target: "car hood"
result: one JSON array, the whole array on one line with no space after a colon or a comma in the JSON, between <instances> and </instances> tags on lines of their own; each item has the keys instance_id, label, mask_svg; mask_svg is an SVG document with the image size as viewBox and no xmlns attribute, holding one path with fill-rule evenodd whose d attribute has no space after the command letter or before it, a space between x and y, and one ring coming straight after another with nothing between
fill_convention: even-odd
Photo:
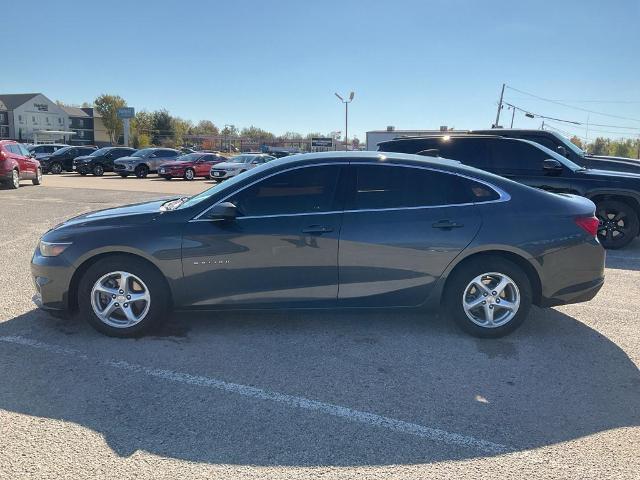
<instances>
[{"instance_id":1,"label":"car hood","mask_svg":"<svg viewBox=\"0 0 640 480\"><path fill-rule=\"evenodd\" d=\"M613 171L640 173L640 161L632 159L621 157L584 156L584 163L587 168L602 170Z\"/></svg>"},{"instance_id":2,"label":"car hood","mask_svg":"<svg viewBox=\"0 0 640 480\"><path fill-rule=\"evenodd\" d=\"M588 177L617 178L627 178L640 179L640 171L636 172L624 171L610 170L600 169L596 169L588 168L590 169L580 170L580 173Z\"/></svg>"},{"instance_id":3,"label":"car hood","mask_svg":"<svg viewBox=\"0 0 640 480\"><path fill-rule=\"evenodd\" d=\"M215 164L215 168L218 169L235 169L245 167L248 165L239 163L232 162L222 162Z\"/></svg>"},{"instance_id":4,"label":"car hood","mask_svg":"<svg viewBox=\"0 0 640 480\"><path fill-rule=\"evenodd\" d=\"M124 226L128 224L136 224L145 223L153 220L157 215L161 214L160 209L161 205L175 197L171 197L153 201L100 210L84 214L74 217L55 227L54 230L64 227L81 226L87 226L91 224L104 224L106 225L117 224L117 226Z\"/></svg>"}]
</instances>

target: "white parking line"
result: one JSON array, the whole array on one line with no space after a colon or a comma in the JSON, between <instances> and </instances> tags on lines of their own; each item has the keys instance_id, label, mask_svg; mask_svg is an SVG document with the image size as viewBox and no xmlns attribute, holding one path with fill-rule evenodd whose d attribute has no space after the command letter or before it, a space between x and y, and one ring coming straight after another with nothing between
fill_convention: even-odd
<instances>
[{"instance_id":1,"label":"white parking line","mask_svg":"<svg viewBox=\"0 0 640 480\"><path fill-rule=\"evenodd\" d=\"M173 382L212 388L245 396L278 403L300 409L323 413L348 420L423 438L436 442L475 449L488 453L502 453L508 450L507 446L469 436L378 415L328 403L313 400L302 397L275 392L245 385L227 382L213 378L142 366L124 361L107 360L98 362L102 365ZM71 349L41 342L20 336L0 336L2 342L32 347L55 354L71 356L84 360L92 360L89 356L78 351Z\"/></svg>"}]
</instances>

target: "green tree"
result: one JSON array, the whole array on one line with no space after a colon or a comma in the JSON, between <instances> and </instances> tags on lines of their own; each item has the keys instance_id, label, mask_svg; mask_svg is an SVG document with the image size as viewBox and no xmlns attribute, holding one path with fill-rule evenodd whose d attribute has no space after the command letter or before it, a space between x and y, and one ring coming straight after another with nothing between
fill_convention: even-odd
<instances>
[{"instance_id":1,"label":"green tree","mask_svg":"<svg viewBox=\"0 0 640 480\"><path fill-rule=\"evenodd\" d=\"M209 120L200 120L192 129L192 133L198 135L219 135L219 130L213 122Z\"/></svg>"},{"instance_id":2,"label":"green tree","mask_svg":"<svg viewBox=\"0 0 640 480\"><path fill-rule=\"evenodd\" d=\"M226 125L220 133L223 135L228 136L238 136L239 134L238 128L234 125Z\"/></svg>"},{"instance_id":3,"label":"green tree","mask_svg":"<svg viewBox=\"0 0 640 480\"><path fill-rule=\"evenodd\" d=\"M166 145L167 141L168 140L172 142L174 138L174 133L172 118L168 111L165 109L160 109L162 110L155 111L151 114L152 118L152 143L155 145Z\"/></svg>"},{"instance_id":4,"label":"green tree","mask_svg":"<svg viewBox=\"0 0 640 480\"><path fill-rule=\"evenodd\" d=\"M189 133L193 128L193 123L189 120L185 120L179 117L172 117L171 121L171 125L173 132L173 136L174 142L176 146L182 146L184 143L184 136L189 134Z\"/></svg>"},{"instance_id":5,"label":"green tree","mask_svg":"<svg viewBox=\"0 0 640 480\"><path fill-rule=\"evenodd\" d=\"M610 140L606 138L602 137L597 137L594 142L590 144L589 150L591 154L596 155L609 155L609 146Z\"/></svg>"},{"instance_id":6,"label":"green tree","mask_svg":"<svg viewBox=\"0 0 640 480\"><path fill-rule=\"evenodd\" d=\"M275 139L275 135L265 130L259 128L252 125L251 127L243 128L241 132L241 136L260 141L267 141Z\"/></svg>"},{"instance_id":7,"label":"green tree","mask_svg":"<svg viewBox=\"0 0 640 480\"><path fill-rule=\"evenodd\" d=\"M151 141L150 135L153 128L153 119L151 113L145 110L142 110L137 112L135 116L130 123L130 134L134 148L144 148L149 146Z\"/></svg>"},{"instance_id":8,"label":"green tree","mask_svg":"<svg viewBox=\"0 0 640 480\"><path fill-rule=\"evenodd\" d=\"M582 149L586 148L585 147L581 139L578 137L574 135L575 136L571 137L570 141L577 146Z\"/></svg>"},{"instance_id":9,"label":"green tree","mask_svg":"<svg viewBox=\"0 0 640 480\"><path fill-rule=\"evenodd\" d=\"M126 106L126 101L121 97L117 95L103 94L96 98L94 102L95 108L98 113L102 117L102 121L113 145L117 140L122 132L123 128L122 120L118 118L117 113L118 109Z\"/></svg>"}]
</instances>

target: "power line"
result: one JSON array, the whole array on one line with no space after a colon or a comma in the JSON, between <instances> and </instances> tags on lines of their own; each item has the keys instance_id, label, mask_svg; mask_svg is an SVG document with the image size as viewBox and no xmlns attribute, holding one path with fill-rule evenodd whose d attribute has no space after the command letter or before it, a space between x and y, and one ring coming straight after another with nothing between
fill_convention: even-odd
<instances>
[{"instance_id":1,"label":"power line","mask_svg":"<svg viewBox=\"0 0 640 480\"><path fill-rule=\"evenodd\" d=\"M608 113L600 112L571 105L562 102L547 98L518 89L507 85L506 88L537 99L565 107L585 112L609 117L638 122L640 122L640 119L633 118L610 114Z\"/></svg>"},{"instance_id":2,"label":"power line","mask_svg":"<svg viewBox=\"0 0 640 480\"><path fill-rule=\"evenodd\" d=\"M548 99L556 102L579 103L599 103L620 104L640 104L640 100L586 100L564 99ZM523 97L512 97L512 99L519 100L525 99Z\"/></svg>"}]
</instances>

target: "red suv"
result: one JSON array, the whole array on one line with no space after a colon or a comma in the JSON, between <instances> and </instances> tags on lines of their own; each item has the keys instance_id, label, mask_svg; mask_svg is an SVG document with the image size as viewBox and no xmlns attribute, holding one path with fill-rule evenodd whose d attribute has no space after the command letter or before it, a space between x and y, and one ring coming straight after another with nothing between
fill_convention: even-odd
<instances>
[{"instance_id":1,"label":"red suv","mask_svg":"<svg viewBox=\"0 0 640 480\"><path fill-rule=\"evenodd\" d=\"M40 185L42 180L42 170L39 161L31 157L30 153L25 146L20 143L10 140L0 140L0 183L7 183L9 187L15 189L20 186L20 180L32 180L34 185Z\"/></svg>"}]
</instances>

